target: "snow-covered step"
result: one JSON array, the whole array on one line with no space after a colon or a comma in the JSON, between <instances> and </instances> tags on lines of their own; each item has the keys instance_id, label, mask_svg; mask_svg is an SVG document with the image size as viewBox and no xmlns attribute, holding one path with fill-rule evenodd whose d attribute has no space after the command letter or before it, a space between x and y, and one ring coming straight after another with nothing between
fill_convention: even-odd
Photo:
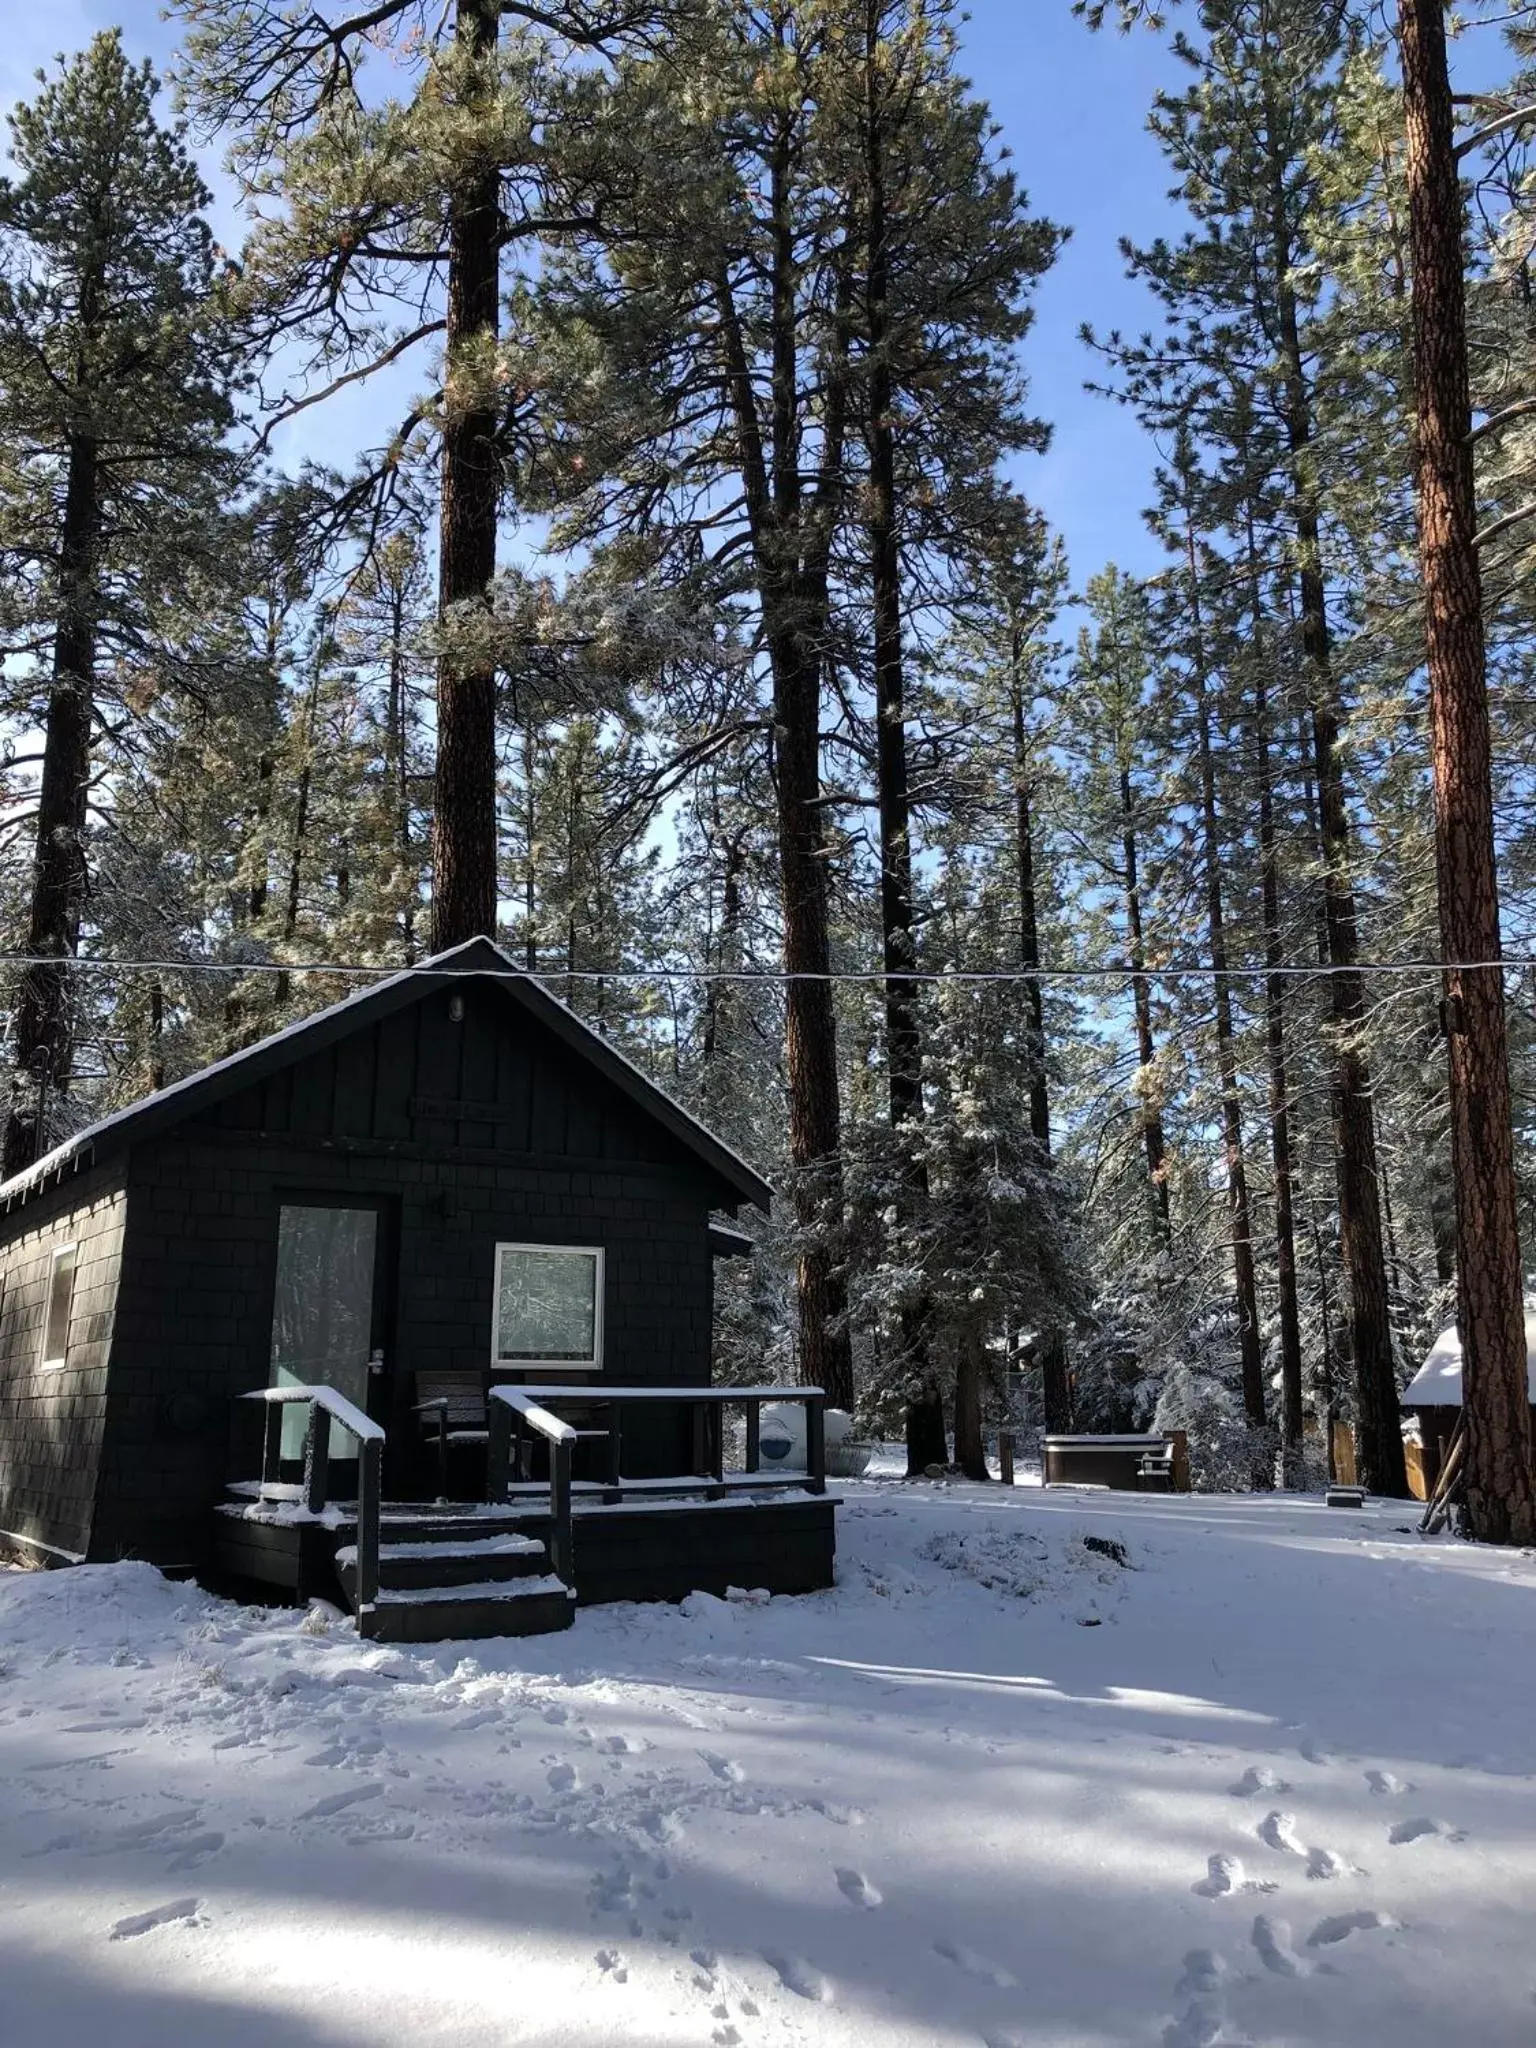
<instances>
[{"instance_id":1,"label":"snow-covered step","mask_svg":"<svg viewBox=\"0 0 1536 2048\"><path fill-rule=\"evenodd\" d=\"M455 1558L481 1556L544 1555L547 1546L539 1539L515 1532L464 1540L444 1539L380 1544L380 1556L394 1558L414 1557Z\"/></svg>"},{"instance_id":2,"label":"snow-covered step","mask_svg":"<svg viewBox=\"0 0 1536 2048\"><path fill-rule=\"evenodd\" d=\"M379 1554L379 1583L382 1589L404 1591L483 1584L515 1584L549 1568L548 1546L539 1538L514 1532L502 1532L491 1536L431 1539L381 1543ZM349 1597L355 1596L357 1545L349 1544L337 1549L336 1568Z\"/></svg>"},{"instance_id":3,"label":"snow-covered step","mask_svg":"<svg viewBox=\"0 0 1536 2048\"><path fill-rule=\"evenodd\" d=\"M381 1589L375 1604L390 1605L417 1605L474 1600L518 1601L556 1592L574 1601L575 1595L556 1574L549 1573L526 1579L479 1581L454 1586L444 1585L421 1589Z\"/></svg>"},{"instance_id":4,"label":"snow-covered step","mask_svg":"<svg viewBox=\"0 0 1536 2048\"><path fill-rule=\"evenodd\" d=\"M406 1642L473 1639L538 1634L570 1628L574 1616L576 1595L556 1575L546 1574L515 1580L492 1580L452 1586L384 1590L358 1617L359 1633L376 1640Z\"/></svg>"}]
</instances>

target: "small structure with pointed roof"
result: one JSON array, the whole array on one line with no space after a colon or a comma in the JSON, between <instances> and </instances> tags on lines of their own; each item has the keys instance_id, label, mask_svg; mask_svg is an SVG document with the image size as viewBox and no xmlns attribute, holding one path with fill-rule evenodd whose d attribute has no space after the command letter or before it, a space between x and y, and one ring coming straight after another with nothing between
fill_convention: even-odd
<instances>
[{"instance_id":1,"label":"small structure with pointed roof","mask_svg":"<svg viewBox=\"0 0 1536 2048\"><path fill-rule=\"evenodd\" d=\"M302 1479L294 1390L329 1389L334 1415L366 1416L382 1444L384 1498L407 1502L484 1491L484 1415L433 1439L431 1394L452 1388L456 1421L499 1386L626 1398L622 1484L664 1486L668 1473L698 1473L696 1413L648 1396L710 1388L713 1256L739 1255L751 1242L723 1220L771 1201L765 1179L487 940L476 940L396 974L83 1130L0 1188L0 1544L40 1563L137 1555L166 1566L205 1570L240 1446L241 1398L266 1389L282 1422L252 1516L281 1522L277 1466L294 1496ZM594 1407L604 1452L620 1485L618 1430Z\"/></svg>"}]
</instances>

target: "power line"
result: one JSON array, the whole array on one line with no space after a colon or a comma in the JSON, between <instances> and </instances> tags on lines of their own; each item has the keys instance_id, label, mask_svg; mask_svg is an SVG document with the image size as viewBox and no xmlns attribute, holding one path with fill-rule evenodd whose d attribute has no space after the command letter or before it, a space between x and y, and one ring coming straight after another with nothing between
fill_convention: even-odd
<instances>
[{"instance_id":1,"label":"power line","mask_svg":"<svg viewBox=\"0 0 1536 2048\"><path fill-rule=\"evenodd\" d=\"M783 985L800 982L879 986L892 981L930 985L1031 983L1036 981L1243 980L1331 981L1341 974L1395 978L1459 973L1536 971L1536 957L1507 956L1500 960L1448 963L1438 961L1362 962L1340 967L1322 964L1230 965L1219 968L1203 961L1134 967L1128 964L1042 965L1038 967L995 970L930 970L794 972L776 969L719 969L703 967L659 967L639 969L475 968L476 975L511 980L642 984L659 981ZM407 967L336 961L249 962L184 959L112 960L88 956L0 954L0 968L61 967L84 972L255 975L321 975L381 979L415 970Z\"/></svg>"}]
</instances>

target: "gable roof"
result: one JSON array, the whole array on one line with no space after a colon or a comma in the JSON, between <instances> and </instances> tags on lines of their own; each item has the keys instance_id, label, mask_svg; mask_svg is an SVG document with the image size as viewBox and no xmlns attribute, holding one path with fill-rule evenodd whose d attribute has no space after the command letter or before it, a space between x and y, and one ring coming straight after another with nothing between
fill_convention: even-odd
<instances>
[{"instance_id":1,"label":"gable roof","mask_svg":"<svg viewBox=\"0 0 1536 2048\"><path fill-rule=\"evenodd\" d=\"M323 1049L461 977L486 980L613 1085L729 1187L734 1198L767 1210L773 1193L768 1182L489 939L474 938L380 981L85 1127L0 1187L0 1205L7 1209L86 1160L161 1133L284 1066Z\"/></svg>"}]
</instances>

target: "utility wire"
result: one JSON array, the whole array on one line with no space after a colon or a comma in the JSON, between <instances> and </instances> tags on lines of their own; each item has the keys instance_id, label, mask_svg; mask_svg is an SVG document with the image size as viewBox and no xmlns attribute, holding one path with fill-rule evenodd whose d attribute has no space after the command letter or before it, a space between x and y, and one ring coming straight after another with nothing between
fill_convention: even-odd
<instances>
[{"instance_id":1,"label":"utility wire","mask_svg":"<svg viewBox=\"0 0 1536 2048\"><path fill-rule=\"evenodd\" d=\"M703 967L660 967L641 969L475 968L475 975L512 980L623 983L674 981L784 985L795 982L865 985L899 982L929 984L1005 984L1041 981L1158 980L1331 980L1342 974L1395 978L1488 972L1536 971L1536 957L1508 956L1498 960L1451 963L1431 960L1352 963L1348 965L1229 965L1219 968L1204 962L1157 965L1056 965L1000 970L895 970L796 972L772 969L718 969ZM0 968L65 967L86 972L261 975L320 974L378 979L431 968L428 960L411 967L329 961L250 962L174 959L116 961L88 956L0 954Z\"/></svg>"}]
</instances>

